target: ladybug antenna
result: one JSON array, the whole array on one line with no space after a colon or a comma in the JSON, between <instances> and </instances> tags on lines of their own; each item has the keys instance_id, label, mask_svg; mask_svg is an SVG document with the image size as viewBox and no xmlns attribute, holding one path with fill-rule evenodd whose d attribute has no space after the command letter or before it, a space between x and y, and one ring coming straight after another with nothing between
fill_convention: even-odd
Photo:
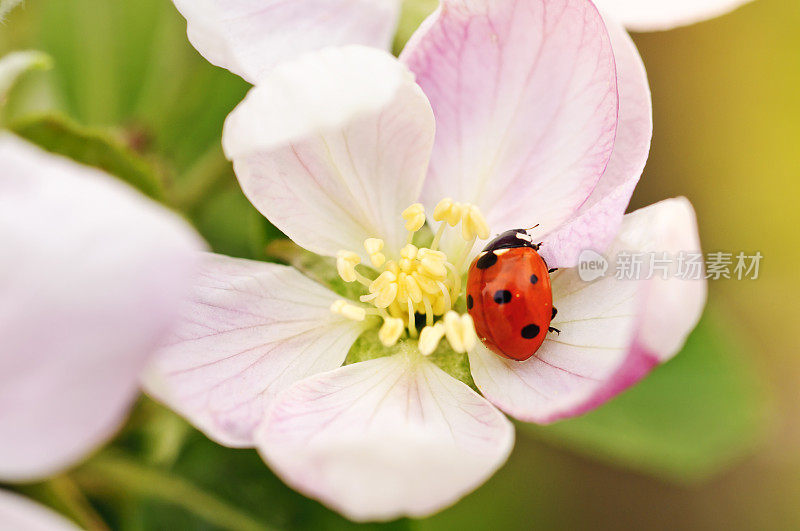
<instances>
[{"instance_id":1,"label":"ladybug antenna","mask_svg":"<svg viewBox=\"0 0 800 531\"><path fill-rule=\"evenodd\" d=\"M537 224L532 227L531 227L527 229L524 230L528 231L532 230L534 229L540 226L541 225L537 223Z\"/></svg>"}]
</instances>

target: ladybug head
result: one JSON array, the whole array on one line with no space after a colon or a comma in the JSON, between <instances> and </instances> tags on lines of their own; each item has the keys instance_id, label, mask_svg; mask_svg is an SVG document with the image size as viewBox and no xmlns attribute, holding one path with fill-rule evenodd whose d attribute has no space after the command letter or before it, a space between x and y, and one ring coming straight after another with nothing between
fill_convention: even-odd
<instances>
[{"instance_id":1,"label":"ladybug head","mask_svg":"<svg viewBox=\"0 0 800 531\"><path fill-rule=\"evenodd\" d=\"M484 252L521 247L528 247L538 251L539 245L533 243L532 238L525 229L512 229L501 234L493 240L484 248Z\"/></svg>"}]
</instances>

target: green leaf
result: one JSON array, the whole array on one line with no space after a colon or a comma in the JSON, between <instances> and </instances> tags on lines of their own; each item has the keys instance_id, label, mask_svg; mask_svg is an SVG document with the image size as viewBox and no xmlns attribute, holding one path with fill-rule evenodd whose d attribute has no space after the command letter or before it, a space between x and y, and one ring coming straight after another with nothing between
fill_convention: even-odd
<instances>
[{"instance_id":1,"label":"green leaf","mask_svg":"<svg viewBox=\"0 0 800 531\"><path fill-rule=\"evenodd\" d=\"M212 146L219 145L224 119L247 92L249 85L226 70L212 66L193 49L186 36L186 22L172 2L161 0L141 0L134 2L123 0L71 0L67 2L28 2L24 9L13 14L18 23L12 36L0 35L0 55L4 49L34 48L53 57L54 68L45 75L26 80L24 90L15 90L9 99L9 116L22 119L31 112L59 112L82 125L119 130L124 137L136 139L137 150L169 163L169 176L179 180Z\"/></svg>"},{"instance_id":2,"label":"green leaf","mask_svg":"<svg viewBox=\"0 0 800 531\"><path fill-rule=\"evenodd\" d=\"M52 115L44 115L10 123L10 129L18 135L52 152L69 157L81 163L101 169L112 175L116 176L152 198L163 201L164 195L161 183L154 169L142 158L103 132L82 127L63 117Z\"/></svg>"},{"instance_id":3,"label":"green leaf","mask_svg":"<svg viewBox=\"0 0 800 531\"><path fill-rule=\"evenodd\" d=\"M609 463L627 467L675 481L686 482L701 480L723 469L752 451L763 435L768 404L745 345L733 332L735 328L713 313L704 318L680 354L637 385L599 409L584 416L547 427L520 426L557 445L567 447Z\"/></svg>"}]
</instances>

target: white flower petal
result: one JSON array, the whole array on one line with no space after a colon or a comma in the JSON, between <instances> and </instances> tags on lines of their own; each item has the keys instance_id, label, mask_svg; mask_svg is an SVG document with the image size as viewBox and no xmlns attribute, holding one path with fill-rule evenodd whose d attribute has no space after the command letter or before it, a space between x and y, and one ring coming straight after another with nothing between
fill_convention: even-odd
<instances>
[{"instance_id":1,"label":"white flower petal","mask_svg":"<svg viewBox=\"0 0 800 531\"><path fill-rule=\"evenodd\" d=\"M553 299L559 313L551 325L561 330L561 335L550 334L534 357L522 363L501 358L482 346L470 353L471 370L477 385L491 402L518 419L538 423L546 423L580 414L598 406L644 377L652 368L676 354L698 321L705 302L706 280L686 280L672 276L668 279L618 280L613 269L603 278L591 283L580 280L576 269L561 270L553 276ZM696 221L690 204L683 198L664 201L626 216L621 231L609 256L614 257L618 251L669 253L699 251Z\"/></svg>"},{"instance_id":2,"label":"white flower petal","mask_svg":"<svg viewBox=\"0 0 800 531\"><path fill-rule=\"evenodd\" d=\"M729 12L753 0L595 0L595 3L602 12L620 21L628 28L635 31L648 31L665 30L698 22L719 16Z\"/></svg>"},{"instance_id":3,"label":"white flower petal","mask_svg":"<svg viewBox=\"0 0 800 531\"><path fill-rule=\"evenodd\" d=\"M138 392L139 371L177 316L180 302L188 290L200 240L184 221L104 173L47 153L10 135L0 135L0 312L0 478L11 481L41 478L72 464L112 436Z\"/></svg>"},{"instance_id":4,"label":"white flower petal","mask_svg":"<svg viewBox=\"0 0 800 531\"><path fill-rule=\"evenodd\" d=\"M0 489L0 529L11 531L76 531L79 529L66 519L46 508L28 499Z\"/></svg>"},{"instance_id":5,"label":"white flower petal","mask_svg":"<svg viewBox=\"0 0 800 531\"><path fill-rule=\"evenodd\" d=\"M481 484L505 462L513 446L513 427L501 413L467 386L451 377L427 360L406 358L404 354L355 364L302 381L280 395L258 435L258 448L265 459L288 484L334 508L353 520L388 520L404 515L419 517L431 514L451 504Z\"/></svg>"},{"instance_id":6,"label":"white flower petal","mask_svg":"<svg viewBox=\"0 0 800 531\"><path fill-rule=\"evenodd\" d=\"M212 63L230 70L252 83L256 83L273 67L280 62L323 47L350 44L359 44L389 49L399 17L400 0L173 0L176 6L187 20L189 39L198 51Z\"/></svg>"},{"instance_id":7,"label":"white flower petal","mask_svg":"<svg viewBox=\"0 0 800 531\"><path fill-rule=\"evenodd\" d=\"M428 101L405 67L385 52L358 46L330 48L282 65L253 90L226 121L223 137L225 152L234 163L234 167L245 194L268 219L301 246L319 254L334 256L340 249L359 250L367 238L382 238L388 249L399 249L406 237L401 212L417 200L423 183L434 135L434 117Z\"/></svg>"},{"instance_id":8,"label":"white flower petal","mask_svg":"<svg viewBox=\"0 0 800 531\"><path fill-rule=\"evenodd\" d=\"M590 196L577 212L556 230L545 237L541 253L551 268L575 267L581 250L590 249L602 252L606 250L616 236L633 192L638 182L648 157L653 128L651 95L646 72L639 53L627 32L617 22L606 18L606 24L615 54L619 95L619 120L613 152L603 175Z\"/></svg>"},{"instance_id":9,"label":"white flower petal","mask_svg":"<svg viewBox=\"0 0 800 531\"><path fill-rule=\"evenodd\" d=\"M613 148L617 121L617 91L613 52L603 21L593 4L585 0L444 0L439 11L426 21L407 46L401 57L414 73L433 106L437 121L436 142L422 200L431 208L445 196L480 206L493 232L539 224L544 234L556 228L586 200L606 167Z\"/></svg>"},{"instance_id":10,"label":"white flower petal","mask_svg":"<svg viewBox=\"0 0 800 531\"><path fill-rule=\"evenodd\" d=\"M290 267L207 254L192 297L185 307L182 319L169 342L157 353L145 379L146 391L183 415L216 441L231 446L252 446L252 432L263 418L264 412L276 394L298 380L341 366L352 344L368 323L350 321L333 314L329 308L339 296Z\"/></svg>"}]
</instances>

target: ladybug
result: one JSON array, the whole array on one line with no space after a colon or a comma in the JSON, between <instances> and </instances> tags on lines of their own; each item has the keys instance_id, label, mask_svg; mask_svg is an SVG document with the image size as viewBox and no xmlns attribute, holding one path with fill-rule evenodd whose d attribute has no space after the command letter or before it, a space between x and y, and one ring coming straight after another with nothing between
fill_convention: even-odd
<instances>
[{"instance_id":1,"label":"ladybug","mask_svg":"<svg viewBox=\"0 0 800 531\"><path fill-rule=\"evenodd\" d=\"M467 281L467 309L474 322L477 334L485 346L497 354L511 360L524 361L532 357L542 344L548 332L561 332L549 325L558 312L553 306L551 285L548 266L538 252L541 244L534 244L525 229L508 230L488 244L470 266Z\"/></svg>"}]
</instances>

